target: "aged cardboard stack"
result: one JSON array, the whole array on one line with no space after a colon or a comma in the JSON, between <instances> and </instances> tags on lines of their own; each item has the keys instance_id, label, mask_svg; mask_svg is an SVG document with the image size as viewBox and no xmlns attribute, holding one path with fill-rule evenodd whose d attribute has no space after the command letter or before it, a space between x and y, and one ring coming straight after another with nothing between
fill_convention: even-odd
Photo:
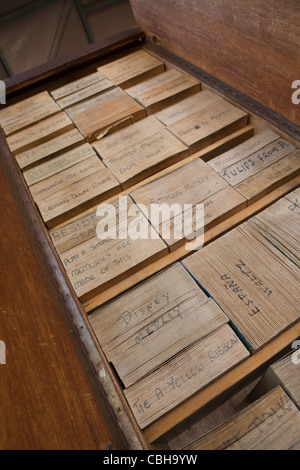
<instances>
[{"instance_id":1,"label":"aged cardboard stack","mask_svg":"<svg viewBox=\"0 0 300 470\"><path fill-rule=\"evenodd\" d=\"M81 302L90 299L157 261L173 254L185 243L236 214L298 174L300 169L300 153L296 147L273 131L267 129L253 136L246 113L210 90L202 90L198 80L165 64L145 51L138 51L99 66L93 73L52 90L40 93L0 111L0 122L26 183L76 295ZM195 253L171 263L165 270L160 264L154 275L143 281L137 276L132 288L103 305L99 304L88 318L96 339L119 377L126 398L140 428L145 428L245 360L299 319L299 230L300 196L298 188L199 251L203 238L196 239ZM274 398L270 395L256 404L242 418L243 424ZM164 205L166 210L153 214L152 206ZM248 436L245 445L239 438L238 447L251 445ZM213 446L220 447L219 440L213 435ZM287 400L277 388L278 399ZM293 409L292 417L299 420L298 413ZM110 237L104 236L109 227Z\"/></svg>"}]
</instances>

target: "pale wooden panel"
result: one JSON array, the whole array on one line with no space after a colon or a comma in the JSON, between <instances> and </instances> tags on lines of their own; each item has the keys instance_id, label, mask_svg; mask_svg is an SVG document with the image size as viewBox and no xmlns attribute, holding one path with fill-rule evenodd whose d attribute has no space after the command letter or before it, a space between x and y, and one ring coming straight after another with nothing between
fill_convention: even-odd
<instances>
[{"instance_id":1,"label":"pale wooden panel","mask_svg":"<svg viewBox=\"0 0 300 470\"><path fill-rule=\"evenodd\" d=\"M235 214L246 207L247 203L246 199L232 187L227 186L201 201L193 205L192 210L184 212L184 217L179 217L173 216L170 221L166 221L161 223L158 228L159 234L166 242L171 252L186 243L187 244L197 237L198 241L194 240L194 248L198 242L199 248L204 242L206 232L216 225ZM190 245L186 245L188 250Z\"/></svg>"},{"instance_id":2,"label":"pale wooden panel","mask_svg":"<svg viewBox=\"0 0 300 470\"><path fill-rule=\"evenodd\" d=\"M261 398L224 424L186 448L185 450L276 450L299 450L300 434L300 412L293 402L280 386L279 386Z\"/></svg>"},{"instance_id":3,"label":"pale wooden panel","mask_svg":"<svg viewBox=\"0 0 300 470\"><path fill-rule=\"evenodd\" d=\"M183 351L151 374L125 390L124 393L139 425L142 429L204 387L249 356L249 353L228 325L224 325L192 346Z\"/></svg>"},{"instance_id":4,"label":"pale wooden panel","mask_svg":"<svg viewBox=\"0 0 300 470\"><path fill-rule=\"evenodd\" d=\"M126 88L126 92L141 104L143 105L148 116L180 100L201 90L201 85L199 81L192 77L175 69L168 69L168 70L139 84L132 87Z\"/></svg>"},{"instance_id":5,"label":"pale wooden panel","mask_svg":"<svg viewBox=\"0 0 300 470\"><path fill-rule=\"evenodd\" d=\"M62 155L55 157L48 161L34 167L34 168L24 171L23 175L26 183L30 186L39 182L73 166L83 161L92 156L96 156L96 154L92 148L88 143L82 145L62 154Z\"/></svg>"},{"instance_id":6,"label":"pale wooden panel","mask_svg":"<svg viewBox=\"0 0 300 470\"><path fill-rule=\"evenodd\" d=\"M63 111L53 116L47 118L40 122L33 125L28 128L15 133L7 137L7 141L11 151L16 155L66 132L73 129L74 125L68 116Z\"/></svg>"},{"instance_id":7,"label":"pale wooden panel","mask_svg":"<svg viewBox=\"0 0 300 470\"><path fill-rule=\"evenodd\" d=\"M161 72L164 71L165 66L163 62L149 54L148 52L141 50L127 55L117 60L112 61L105 65L98 67L98 71L102 72L105 76L111 80L114 84L123 88L135 85L137 83Z\"/></svg>"},{"instance_id":8,"label":"pale wooden panel","mask_svg":"<svg viewBox=\"0 0 300 470\"><path fill-rule=\"evenodd\" d=\"M221 154L214 158L209 161L208 163L213 169L219 173L221 173L228 167L245 159L249 157L256 152L258 152L263 148L272 142L273 142L279 138L279 135L269 129L267 129L255 135L241 144L226 152Z\"/></svg>"},{"instance_id":9,"label":"pale wooden panel","mask_svg":"<svg viewBox=\"0 0 300 470\"><path fill-rule=\"evenodd\" d=\"M16 155L16 159L20 167L23 171L30 168L51 158L59 154L64 151L71 149L76 146L84 143L84 139L82 135L75 128L71 130L49 140L45 142L35 146L27 150Z\"/></svg>"},{"instance_id":10,"label":"pale wooden panel","mask_svg":"<svg viewBox=\"0 0 300 470\"><path fill-rule=\"evenodd\" d=\"M222 104L223 100L220 96L213 92L209 90L203 90L189 97L185 98L174 104L163 109L155 114L156 117L167 126L170 126L178 121L182 120L218 102Z\"/></svg>"},{"instance_id":11,"label":"pale wooden panel","mask_svg":"<svg viewBox=\"0 0 300 470\"><path fill-rule=\"evenodd\" d=\"M109 79L104 78L104 79L97 82L88 86L83 89L73 93L58 100L57 101L58 105L63 109L64 109L86 100L93 96L101 94L110 90L114 87L113 83L108 80Z\"/></svg>"},{"instance_id":12,"label":"pale wooden panel","mask_svg":"<svg viewBox=\"0 0 300 470\"><path fill-rule=\"evenodd\" d=\"M137 144L144 139L164 129L165 127L160 121L153 116L149 116L118 131L117 131L111 135L106 136L97 142L93 144L93 146L101 158L108 161L110 163L114 162L110 160L122 152L124 152L129 148Z\"/></svg>"},{"instance_id":13,"label":"pale wooden panel","mask_svg":"<svg viewBox=\"0 0 300 470\"><path fill-rule=\"evenodd\" d=\"M279 385L283 388L296 405L300 410L300 363L299 361L300 351L298 347L298 341L294 341L291 346L291 351L285 356L269 366L256 386L251 393L251 400L257 399Z\"/></svg>"},{"instance_id":14,"label":"pale wooden panel","mask_svg":"<svg viewBox=\"0 0 300 470\"><path fill-rule=\"evenodd\" d=\"M213 226L246 206L246 199L234 189L228 187L228 183L222 178L204 162L200 159L196 159L191 162L132 191L131 196L137 204L144 206L142 210L146 211L152 225L156 228L171 250L177 248L190 238L199 237L199 242L194 240L200 247L202 239L200 235ZM161 206L158 214L152 212L152 204ZM187 203L191 205L190 209L186 208Z\"/></svg>"},{"instance_id":15,"label":"pale wooden panel","mask_svg":"<svg viewBox=\"0 0 300 470\"><path fill-rule=\"evenodd\" d=\"M256 200L285 182L300 174L300 150L297 150L276 162L238 184L235 187L243 196L247 198L249 204L255 202Z\"/></svg>"},{"instance_id":16,"label":"pale wooden panel","mask_svg":"<svg viewBox=\"0 0 300 470\"><path fill-rule=\"evenodd\" d=\"M300 278L300 270L282 254L258 232L246 222L245 223L205 247L201 251L186 258L183 263L188 270L216 301L233 322L254 351L266 344L298 320L300 316L298 305L299 301L299 291L298 286Z\"/></svg>"},{"instance_id":17,"label":"pale wooden panel","mask_svg":"<svg viewBox=\"0 0 300 470\"><path fill-rule=\"evenodd\" d=\"M135 238L129 236L127 231L120 236L120 232L122 228L118 223L116 226L116 236L113 238L107 238L102 239L97 236L63 253L61 256L62 261L76 294L80 300L84 301L92 297L96 294L113 285L166 254L168 250L165 244L152 229L148 221L136 208L136 215L131 222L132 226L142 226L148 233L148 239L143 239L139 237Z\"/></svg>"},{"instance_id":18,"label":"pale wooden panel","mask_svg":"<svg viewBox=\"0 0 300 470\"><path fill-rule=\"evenodd\" d=\"M46 91L45 91L12 105L4 108L0 110L0 124L7 136L13 133L25 128L50 116L60 112L60 108Z\"/></svg>"},{"instance_id":19,"label":"pale wooden panel","mask_svg":"<svg viewBox=\"0 0 300 470\"><path fill-rule=\"evenodd\" d=\"M67 96L77 92L86 88L98 82L100 82L105 78L103 74L97 71L91 74L87 75L82 78L73 81L59 87L50 92L52 96L55 100L59 100Z\"/></svg>"},{"instance_id":20,"label":"pale wooden panel","mask_svg":"<svg viewBox=\"0 0 300 470\"><path fill-rule=\"evenodd\" d=\"M111 173L95 155L59 173L31 186L30 187L31 194L39 209L42 217L49 229L56 225L65 221L70 217L79 213L88 207L98 203L120 191L120 185Z\"/></svg>"},{"instance_id":21,"label":"pale wooden panel","mask_svg":"<svg viewBox=\"0 0 300 470\"><path fill-rule=\"evenodd\" d=\"M249 204L273 189L284 181L299 174L299 157L295 146L270 130L266 129L237 147L226 152L210 160L208 164L220 174L227 182L238 190L243 196L247 198Z\"/></svg>"},{"instance_id":22,"label":"pale wooden panel","mask_svg":"<svg viewBox=\"0 0 300 470\"><path fill-rule=\"evenodd\" d=\"M164 129L159 132L154 134L126 150L121 152L108 160L104 159L103 161L113 173L121 184L123 189L126 189L142 180L181 160L188 156L189 153L187 147L166 130Z\"/></svg>"},{"instance_id":23,"label":"pale wooden panel","mask_svg":"<svg viewBox=\"0 0 300 470\"><path fill-rule=\"evenodd\" d=\"M188 156L188 150L185 145L166 130L164 125L157 119L153 116L150 116L107 136L92 145L106 165L110 168L120 182L123 189L135 184L143 179Z\"/></svg>"},{"instance_id":24,"label":"pale wooden panel","mask_svg":"<svg viewBox=\"0 0 300 470\"><path fill-rule=\"evenodd\" d=\"M142 106L140 105L132 98L124 92L119 95L87 110L75 115L72 118L76 126L79 130L86 138L90 142L97 140L109 133L113 132L142 118L145 116L145 112Z\"/></svg>"},{"instance_id":25,"label":"pale wooden panel","mask_svg":"<svg viewBox=\"0 0 300 470\"><path fill-rule=\"evenodd\" d=\"M283 253L296 264L300 267L300 243L299 239L300 219L300 208L299 204L300 198L300 189L288 194L269 207L253 217L248 222L250 225L261 233Z\"/></svg>"},{"instance_id":26,"label":"pale wooden panel","mask_svg":"<svg viewBox=\"0 0 300 470\"><path fill-rule=\"evenodd\" d=\"M98 105L106 102L113 98L123 95L123 91L120 87L116 87L109 91L103 93L99 95L94 96L82 102L78 103L66 108L65 112L68 114L71 119L76 115L84 112Z\"/></svg>"},{"instance_id":27,"label":"pale wooden panel","mask_svg":"<svg viewBox=\"0 0 300 470\"><path fill-rule=\"evenodd\" d=\"M243 111L224 100L217 100L212 104L188 116L169 125L168 128L174 135L182 140L189 148L192 153L200 150L212 143L247 125L248 119L248 115Z\"/></svg>"},{"instance_id":28,"label":"pale wooden panel","mask_svg":"<svg viewBox=\"0 0 300 470\"><path fill-rule=\"evenodd\" d=\"M92 208L84 211L78 216L71 219L66 223L59 226L49 232L55 247L58 253L61 254L77 246L86 241L96 237L96 230L97 224L101 221L101 217L97 215L97 207ZM133 217L131 217L129 212L133 202L131 198L123 195L122 198L117 198L110 202L110 205L114 207L114 213L108 214L105 219L108 224L118 224L121 211L128 219L129 224Z\"/></svg>"},{"instance_id":29,"label":"pale wooden panel","mask_svg":"<svg viewBox=\"0 0 300 470\"><path fill-rule=\"evenodd\" d=\"M189 345L210 333L228 321L226 316L213 300L208 298L180 263L175 265L159 274L92 314L89 320L99 342L109 361L113 363L123 383L128 387Z\"/></svg>"}]
</instances>

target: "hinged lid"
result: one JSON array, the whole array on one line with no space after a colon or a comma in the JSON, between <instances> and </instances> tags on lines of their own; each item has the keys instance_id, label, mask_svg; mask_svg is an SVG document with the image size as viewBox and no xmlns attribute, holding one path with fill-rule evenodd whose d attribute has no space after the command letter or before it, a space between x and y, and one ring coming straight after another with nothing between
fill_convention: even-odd
<instances>
[{"instance_id":1,"label":"hinged lid","mask_svg":"<svg viewBox=\"0 0 300 470\"><path fill-rule=\"evenodd\" d=\"M156 1L130 0L137 23L155 43L184 59L297 125L300 125L300 55L299 51L300 39L300 4L298 0L200 0L162 0Z\"/></svg>"}]
</instances>

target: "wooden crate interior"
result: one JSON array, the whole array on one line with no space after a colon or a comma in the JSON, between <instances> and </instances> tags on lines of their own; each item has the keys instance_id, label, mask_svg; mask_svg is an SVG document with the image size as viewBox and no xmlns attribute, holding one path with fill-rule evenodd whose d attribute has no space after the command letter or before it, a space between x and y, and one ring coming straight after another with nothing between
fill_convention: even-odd
<instances>
[{"instance_id":1,"label":"wooden crate interior","mask_svg":"<svg viewBox=\"0 0 300 470\"><path fill-rule=\"evenodd\" d=\"M20 178L64 279L79 310L87 341L92 341L122 403L127 417L144 448L191 449L207 445L200 438L245 410L264 410L277 400L289 400L284 390L276 388L264 399L251 396L270 364L282 357L300 334L299 309L299 213L300 151L297 139L205 82L202 77L161 56L151 45L146 43L123 50L44 83L13 98L11 105L0 111L0 124L17 173ZM170 219L157 219L151 212L151 204L176 205ZM176 211L184 204L190 204L188 231L183 231L183 222ZM103 239L99 236L103 215L115 238ZM297 436L300 432L299 409L293 405L289 419L293 420ZM199 237L193 246L189 238L191 231ZM143 229L150 239L139 238L138 233ZM287 439L284 445L289 448L296 444ZM125 228L120 213L126 216L128 224ZM137 237L128 237L128 226ZM288 420L283 428L287 434Z\"/></svg>"}]
</instances>

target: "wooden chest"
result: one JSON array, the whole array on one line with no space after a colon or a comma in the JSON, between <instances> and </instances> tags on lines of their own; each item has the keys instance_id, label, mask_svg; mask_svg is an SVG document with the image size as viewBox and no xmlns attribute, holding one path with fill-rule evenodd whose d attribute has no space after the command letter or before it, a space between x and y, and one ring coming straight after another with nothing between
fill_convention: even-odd
<instances>
[{"instance_id":1,"label":"wooden chest","mask_svg":"<svg viewBox=\"0 0 300 470\"><path fill-rule=\"evenodd\" d=\"M79 53L7 80L7 107L1 107L1 162L8 175L33 241L47 270L54 293L78 337L78 349L90 369L90 381L103 394L125 446L130 449L197 449L196 441L250 405L251 393L269 366L289 351L300 335L299 289L300 267L299 225L300 139L299 66L298 2L266 2L172 1L147 2L134 0L130 1L140 28L110 39ZM172 212L162 212L159 219L151 211L154 204L165 204ZM190 232L197 233L197 244L187 249ZM179 213L184 204L190 207L183 220ZM111 238L101 237L109 227Z\"/></svg>"}]
</instances>

